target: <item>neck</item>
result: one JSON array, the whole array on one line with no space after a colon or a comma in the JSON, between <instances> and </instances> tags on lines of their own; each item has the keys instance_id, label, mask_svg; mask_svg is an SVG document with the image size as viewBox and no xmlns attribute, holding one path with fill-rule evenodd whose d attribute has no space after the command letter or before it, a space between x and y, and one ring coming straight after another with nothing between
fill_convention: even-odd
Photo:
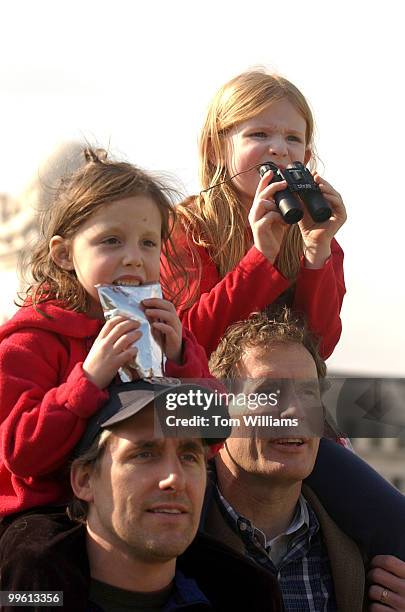
<instances>
[{"instance_id":1,"label":"neck","mask_svg":"<svg viewBox=\"0 0 405 612\"><path fill-rule=\"evenodd\" d=\"M267 539L271 539L285 532L292 521L301 491L302 482L283 482L272 479L267 475L259 475L246 472L236 465L229 466L224 463L220 457L216 462L218 485L220 492L236 511L251 521L255 526L265 533Z\"/></svg>"},{"instance_id":2,"label":"neck","mask_svg":"<svg viewBox=\"0 0 405 612\"><path fill-rule=\"evenodd\" d=\"M87 526L87 551L90 569L91 577L100 581L125 590L137 592L152 592L161 590L168 586L174 579L176 562L176 558L165 561L150 562L132 557L130 549L122 549L113 546Z\"/></svg>"},{"instance_id":3,"label":"neck","mask_svg":"<svg viewBox=\"0 0 405 612\"><path fill-rule=\"evenodd\" d=\"M104 320L104 313L101 304L91 304L87 310L86 313L89 318L97 319L100 320Z\"/></svg>"}]
</instances>

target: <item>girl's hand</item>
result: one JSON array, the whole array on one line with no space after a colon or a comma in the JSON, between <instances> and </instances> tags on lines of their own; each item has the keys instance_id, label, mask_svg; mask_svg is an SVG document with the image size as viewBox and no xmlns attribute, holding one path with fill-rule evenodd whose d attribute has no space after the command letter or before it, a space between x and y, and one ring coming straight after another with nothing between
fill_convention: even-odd
<instances>
[{"instance_id":1,"label":"girl's hand","mask_svg":"<svg viewBox=\"0 0 405 612\"><path fill-rule=\"evenodd\" d=\"M332 215L328 220L322 223L314 223L304 204L304 217L298 224L300 228L304 244L304 250L306 261L306 267L319 268L323 266L326 260L331 255L331 240L347 219L346 210L341 195L326 181L319 174L315 174L314 178L326 200L332 209Z\"/></svg>"},{"instance_id":2,"label":"girl's hand","mask_svg":"<svg viewBox=\"0 0 405 612\"><path fill-rule=\"evenodd\" d=\"M93 344L83 364L83 369L88 379L101 389L103 389L109 385L117 374L119 368L123 366L135 357L137 353L137 348L131 345L141 337L142 333L138 330L140 322L120 316L115 316L105 323Z\"/></svg>"},{"instance_id":3,"label":"girl's hand","mask_svg":"<svg viewBox=\"0 0 405 612\"><path fill-rule=\"evenodd\" d=\"M163 335L163 349L167 358L179 365L182 363L182 325L173 304L167 300L159 298L151 298L142 300L142 305L144 306L146 315L150 321L152 329Z\"/></svg>"},{"instance_id":4,"label":"girl's hand","mask_svg":"<svg viewBox=\"0 0 405 612\"><path fill-rule=\"evenodd\" d=\"M249 213L248 220L252 230L254 243L257 249L273 264L278 254L285 234L289 224L285 223L274 201L274 196L276 192L285 189L287 185L285 181L277 182L269 185L269 182L273 176L273 172L270 169L261 179L258 185L253 203Z\"/></svg>"}]
</instances>

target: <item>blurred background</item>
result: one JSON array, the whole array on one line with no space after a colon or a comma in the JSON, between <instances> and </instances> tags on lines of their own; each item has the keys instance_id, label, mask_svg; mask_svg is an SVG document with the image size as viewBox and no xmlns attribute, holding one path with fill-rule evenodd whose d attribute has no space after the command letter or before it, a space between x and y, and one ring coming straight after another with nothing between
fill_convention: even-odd
<instances>
[{"instance_id":1,"label":"blurred background","mask_svg":"<svg viewBox=\"0 0 405 612\"><path fill-rule=\"evenodd\" d=\"M117 0L113 5L107 1L41 0L35 4L16 0L1 6L0 69L0 320L5 320L14 310L13 300L18 287L16 268L19 254L36 236L35 211L45 204L59 175L77 165L80 143L87 142L107 148L114 155L153 171L169 173L184 195L198 191L197 139L207 105L218 86L248 67L263 66L292 80L310 101L316 120L320 172L342 195L348 211L348 221L337 236L344 250L347 293L342 310L343 335L328 364L331 374L405 379L405 326L402 319L405 307L403 236L404 199L401 157L405 143L403 69L403 8L399 2L342 2L334 4L317 1L280 3L258 0L253 5L239 0L216 2ZM354 441L357 449L399 488L405 489L403 429L387 429L387 438ZM399 402L403 409L403 387L399 385Z\"/></svg>"}]
</instances>

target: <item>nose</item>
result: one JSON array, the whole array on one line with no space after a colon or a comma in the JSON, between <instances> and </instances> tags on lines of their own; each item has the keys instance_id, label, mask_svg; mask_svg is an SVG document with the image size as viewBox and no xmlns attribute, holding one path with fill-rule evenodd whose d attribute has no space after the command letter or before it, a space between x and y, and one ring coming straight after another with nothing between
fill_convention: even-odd
<instances>
[{"instance_id":1,"label":"nose","mask_svg":"<svg viewBox=\"0 0 405 612\"><path fill-rule=\"evenodd\" d=\"M324 419L323 414L323 407L321 401L313 397L306 398L299 389L290 389L288 395L282 404L280 412L280 417L286 419L298 419L298 424L296 430L297 435L316 436L322 435Z\"/></svg>"},{"instance_id":2,"label":"nose","mask_svg":"<svg viewBox=\"0 0 405 612\"><path fill-rule=\"evenodd\" d=\"M293 385L290 385L289 388L284 390L284 396L281 401L279 405L280 415L281 418L297 418L301 420L305 417L305 407L302 398Z\"/></svg>"},{"instance_id":3,"label":"nose","mask_svg":"<svg viewBox=\"0 0 405 612\"><path fill-rule=\"evenodd\" d=\"M269 144L269 151L271 156L276 157L283 157L287 156L288 152L287 142L282 134L272 134Z\"/></svg>"},{"instance_id":4,"label":"nose","mask_svg":"<svg viewBox=\"0 0 405 612\"><path fill-rule=\"evenodd\" d=\"M142 265L142 257L141 252L138 246L132 245L128 245L128 247L125 251L123 255L122 262L124 266L128 266L141 267Z\"/></svg>"},{"instance_id":5,"label":"nose","mask_svg":"<svg viewBox=\"0 0 405 612\"><path fill-rule=\"evenodd\" d=\"M174 491L178 492L184 490L186 481L185 476L184 470L182 464L176 456L176 459L172 459L166 462L164 471L164 475L159 482L159 489L163 491Z\"/></svg>"}]
</instances>

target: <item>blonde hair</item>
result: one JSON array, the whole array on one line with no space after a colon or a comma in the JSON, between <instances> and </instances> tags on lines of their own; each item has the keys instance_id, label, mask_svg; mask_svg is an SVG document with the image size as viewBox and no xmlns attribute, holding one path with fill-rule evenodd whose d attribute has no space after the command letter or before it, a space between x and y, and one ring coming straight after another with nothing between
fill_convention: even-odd
<instances>
[{"instance_id":1,"label":"blonde hair","mask_svg":"<svg viewBox=\"0 0 405 612\"><path fill-rule=\"evenodd\" d=\"M237 265L249 248L249 236L247 230L247 211L240 205L237 193L231 181L209 190L214 185L229 178L226 162L226 146L225 137L231 128L265 110L273 102L286 98L302 115L306 122L306 146L311 152L311 167L315 168L314 137L314 122L311 110L303 94L288 80L278 75L259 70L252 70L241 74L231 80L218 90L211 103L201 132L199 146L200 168L200 178L202 190L209 189L178 207L179 218L188 236L189 243L204 247L208 250L222 278ZM283 242L277 262L278 268L288 278L294 281L298 272L300 258L303 252L303 243L298 226L290 226ZM195 257L198 264L198 256L195 252Z\"/></svg>"},{"instance_id":2,"label":"blonde hair","mask_svg":"<svg viewBox=\"0 0 405 612\"><path fill-rule=\"evenodd\" d=\"M85 163L74 172L62 178L51 204L39 214L39 237L24 267L30 271L32 279L26 292L20 299L29 298L23 305L33 304L35 308L41 303L53 299L61 300L68 309L86 313L88 306L88 295L78 280L75 271L62 269L52 259L49 249L50 239L57 234L65 238L71 238L87 219L104 205L125 198L140 195L149 196L158 207L162 221L162 250L168 261L167 271L170 279L173 270L180 270L184 275L184 269L176 254L175 248L171 240L171 234L175 219L175 207L170 197L173 192L160 181L130 163L108 160L106 151L87 148L83 150Z\"/></svg>"}]
</instances>

